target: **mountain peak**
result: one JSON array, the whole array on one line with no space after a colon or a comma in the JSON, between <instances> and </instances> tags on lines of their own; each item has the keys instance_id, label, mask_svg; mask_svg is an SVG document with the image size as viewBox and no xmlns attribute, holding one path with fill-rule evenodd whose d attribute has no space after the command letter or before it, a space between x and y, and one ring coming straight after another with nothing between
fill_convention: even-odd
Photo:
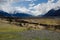
<instances>
[{"instance_id":1,"label":"mountain peak","mask_svg":"<svg viewBox=\"0 0 60 40\"><path fill-rule=\"evenodd\" d=\"M44 15L42 16L46 17L60 17L60 8L59 10L55 10L53 9L49 11Z\"/></svg>"}]
</instances>

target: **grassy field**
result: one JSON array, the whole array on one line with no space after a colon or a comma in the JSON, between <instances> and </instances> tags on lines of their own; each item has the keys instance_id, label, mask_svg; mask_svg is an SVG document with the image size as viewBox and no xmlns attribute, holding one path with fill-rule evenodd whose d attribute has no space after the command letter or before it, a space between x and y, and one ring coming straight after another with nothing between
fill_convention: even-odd
<instances>
[{"instance_id":1,"label":"grassy field","mask_svg":"<svg viewBox=\"0 0 60 40\"><path fill-rule=\"evenodd\" d=\"M11 24L4 23L0 23L0 32L19 32L27 30L26 29L25 27L21 27Z\"/></svg>"},{"instance_id":2,"label":"grassy field","mask_svg":"<svg viewBox=\"0 0 60 40\"><path fill-rule=\"evenodd\" d=\"M34 37L30 38L32 37L28 38L27 36L27 39L24 35L23 37L22 35L15 32L14 33L12 32L0 32L0 40L41 40L41 38L39 37ZM49 40L51 39L45 38L42 39L45 40Z\"/></svg>"},{"instance_id":3,"label":"grassy field","mask_svg":"<svg viewBox=\"0 0 60 40\"><path fill-rule=\"evenodd\" d=\"M40 30L42 31L38 30L40 31L36 30L37 31L33 30L29 30L31 31L19 32L0 32L0 40L60 40L60 33L58 32L49 31L45 30Z\"/></svg>"},{"instance_id":4,"label":"grassy field","mask_svg":"<svg viewBox=\"0 0 60 40\"><path fill-rule=\"evenodd\" d=\"M2 32L4 33L0 32L0 40L16 40L21 39L22 36L21 35L10 32Z\"/></svg>"},{"instance_id":5,"label":"grassy field","mask_svg":"<svg viewBox=\"0 0 60 40\"><path fill-rule=\"evenodd\" d=\"M0 20L0 40L22 40L21 36L22 37L19 33L18 35L17 32L22 32L28 30L24 27L22 27L11 24L8 24L8 22L3 20Z\"/></svg>"},{"instance_id":6,"label":"grassy field","mask_svg":"<svg viewBox=\"0 0 60 40\"><path fill-rule=\"evenodd\" d=\"M22 35L17 33L27 31L27 28L26 27L22 27L11 24L8 24L8 22L3 20L0 20L0 40L25 40L24 37L25 36L20 36ZM36 40L38 39L37 37ZM30 39L29 38L29 40L30 40Z\"/></svg>"},{"instance_id":7,"label":"grassy field","mask_svg":"<svg viewBox=\"0 0 60 40\"><path fill-rule=\"evenodd\" d=\"M25 28L27 27L22 27L11 24L8 24L8 22L3 20L0 20L0 40L60 40L60 32L54 32L50 31L52 32L45 30L47 31L43 30L42 31L40 30L35 30L37 31L31 30L30 32L30 29ZM48 23L47 21L46 23Z\"/></svg>"},{"instance_id":8,"label":"grassy field","mask_svg":"<svg viewBox=\"0 0 60 40\"><path fill-rule=\"evenodd\" d=\"M54 19L44 18L46 19L42 18L40 19L23 19L21 20L26 20L26 21L39 23L45 24L56 25L60 25L60 19Z\"/></svg>"}]
</instances>

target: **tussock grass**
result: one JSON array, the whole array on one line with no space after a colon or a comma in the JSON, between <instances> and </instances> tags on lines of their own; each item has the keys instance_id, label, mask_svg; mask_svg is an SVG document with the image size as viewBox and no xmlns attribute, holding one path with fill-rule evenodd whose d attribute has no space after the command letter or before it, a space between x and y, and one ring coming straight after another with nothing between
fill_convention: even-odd
<instances>
[{"instance_id":1,"label":"tussock grass","mask_svg":"<svg viewBox=\"0 0 60 40\"><path fill-rule=\"evenodd\" d=\"M19 34L9 32L11 33L4 32L6 33L0 33L0 40L22 40L22 36Z\"/></svg>"},{"instance_id":2,"label":"tussock grass","mask_svg":"<svg viewBox=\"0 0 60 40\"><path fill-rule=\"evenodd\" d=\"M48 18L43 18L39 19L28 19L29 22L35 22L43 24L55 25L60 25L60 19L54 19L50 18L52 19ZM26 20L25 18L24 20Z\"/></svg>"},{"instance_id":3,"label":"tussock grass","mask_svg":"<svg viewBox=\"0 0 60 40\"><path fill-rule=\"evenodd\" d=\"M0 40L41 40L41 38L37 36L36 38L35 35L37 35L35 33L37 33L38 35L39 31L38 32L34 32L34 33L32 32L32 34L29 34L29 35L32 35L33 36L33 34L35 34L33 38L30 38L31 39L25 38L25 36L21 35L20 33L23 32L22 34L24 33L25 34L23 31L32 30L31 28L21 27L12 24L8 24L8 22L7 21L2 21L0 20ZM42 20L42 22L41 22L41 20L39 21L42 23L44 22L45 23L51 24L52 23L52 21L51 22L46 20L44 21ZM47 38L46 37L42 39L42 40L51 40L49 38ZM43 36L43 34L45 31L42 31L42 36ZM26 33L26 38L28 34L28 32ZM56 23L55 21L53 23ZM47 22L45 22L45 21L47 21ZM58 21L57 23L59 23ZM57 40L59 39L57 38ZM41 31L40 31L41 32ZM47 32L47 31L46 31ZM31 33L31 32L30 32ZM49 32L50 33L50 32ZM41 34L40 34L41 35ZM53 35L53 34L52 34ZM55 34L56 35L56 34ZM55 39L55 38L54 38Z\"/></svg>"},{"instance_id":4,"label":"tussock grass","mask_svg":"<svg viewBox=\"0 0 60 40\"><path fill-rule=\"evenodd\" d=\"M0 23L0 32L19 32L26 31L26 28L25 27L21 27L11 24L4 23Z\"/></svg>"}]
</instances>

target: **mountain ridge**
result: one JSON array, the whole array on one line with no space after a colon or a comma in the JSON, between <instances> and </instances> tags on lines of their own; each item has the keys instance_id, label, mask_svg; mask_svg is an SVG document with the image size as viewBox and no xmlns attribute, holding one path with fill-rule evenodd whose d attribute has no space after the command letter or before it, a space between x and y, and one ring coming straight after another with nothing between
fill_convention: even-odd
<instances>
[{"instance_id":1,"label":"mountain ridge","mask_svg":"<svg viewBox=\"0 0 60 40\"><path fill-rule=\"evenodd\" d=\"M15 12L12 14L13 13L8 13L0 10L0 16L9 17L24 17L22 18L27 17L31 17L32 15L24 13Z\"/></svg>"},{"instance_id":2,"label":"mountain ridge","mask_svg":"<svg viewBox=\"0 0 60 40\"><path fill-rule=\"evenodd\" d=\"M60 17L60 9L58 10L50 9L52 10L48 11L45 15L42 16L45 17Z\"/></svg>"}]
</instances>

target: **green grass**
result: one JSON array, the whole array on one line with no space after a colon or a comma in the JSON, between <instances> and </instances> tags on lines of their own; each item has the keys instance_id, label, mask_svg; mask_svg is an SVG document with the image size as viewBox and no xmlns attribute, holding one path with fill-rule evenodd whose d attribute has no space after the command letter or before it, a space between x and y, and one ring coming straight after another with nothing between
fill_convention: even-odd
<instances>
[{"instance_id":1,"label":"green grass","mask_svg":"<svg viewBox=\"0 0 60 40\"><path fill-rule=\"evenodd\" d=\"M0 40L40 40L42 39L38 37L28 39L23 36L20 34L17 33L25 31L29 30L33 30L31 28L21 27L11 24L3 23L5 22L0 21ZM57 24L55 22L57 21L55 21L52 23L52 19L50 23L50 21L48 21L48 18L47 20L43 21L45 20L41 20L42 24L43 22L48 24L55 24L53 23ZM48 38L44 38L44 39L41 40L50 40ZM57 23L58 23L58 22L57 22ZM60 23L59 23L59 24L60 24Z\"/></svg>"},{"instance_id":2,"label":"green grass","mask_svg":"<svg viewBox=\"0 0 60 40\"><path fill-rule=\"evenodd\" d=\"M28 29L24 27L20 27L15 25L5 23L1 23L0 21L0 40L42 40L38 37L34 38L28 38L30 39L26 38L20 34L18 33L21 32L29 30L32 30L28 28ZM44 40L45 40L45 39L44 38Z\"/></svg>"},{"instance_id":3,"label":"green grass","mask_svg":"<svg viewBox=\"0 0 60 40\"><path fill-rule=\"evenodd\" d=\"M0 32L0 40L22 40L22 36L20 34L10 33L3 33L1 34Z\"/></svg>"},{"instance_id":4,"label":"green grass","mask_svg":"<svg viewBox=\"0 0 60 40\"><path fill-rule=\"evenodd\" d=\"M25 36L19 35L21 34L14 33L8 32L10 33L5 32L4 33L0 33L0 40L41 40L39 37L29 38L30 39L23 37ZM43 40L50 40L48 38L44 38L44 39L41 39Z\"/></svg>"},{"instance_id":5,"label":"green grass","mask_svg":"<svg viewBox=\"0 0 60 40\"><path fill-rule=\"evenodd\" d=\"M26 28L24 27L20 27L15 25L4 23L0 23L0 32L19 32L26 31Z\"/></svg>"},{"instance_id":6,"label":"green grass","mask_svg":"<svg viewBox=\"0 0 60 40\"><path fill-rule=\"evenodd\" d=\"M0 40L23 40L23 37L19 34L16 33L21 32L28 30L24 27L22 27L11 24L8 24L4 22L0 22Z\"/></svg>"}]
</instances>

